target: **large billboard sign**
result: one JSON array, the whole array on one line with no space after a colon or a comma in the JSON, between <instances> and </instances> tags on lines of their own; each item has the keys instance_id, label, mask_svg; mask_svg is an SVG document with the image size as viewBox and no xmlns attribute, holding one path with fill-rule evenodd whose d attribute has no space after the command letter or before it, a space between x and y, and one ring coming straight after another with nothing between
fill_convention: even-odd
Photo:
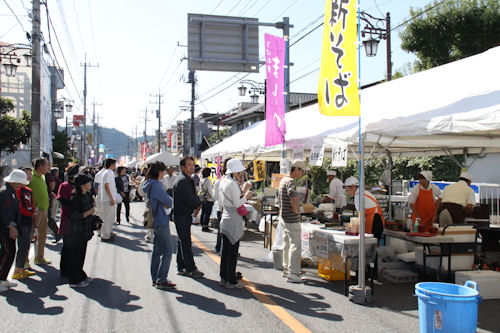
<instances>
[{"instance_id":1,"label":"large billboard sign","mask_svg":"<svg viewBox=\"0 0 500 333\"><path fill-rule=\"evenodd\" d=\"M258 19L253 18L207 15L197 14L188 14L188 70L195 70L221 71L238 72L259 72L259 34Z\"/></svg>"}]
</instances>

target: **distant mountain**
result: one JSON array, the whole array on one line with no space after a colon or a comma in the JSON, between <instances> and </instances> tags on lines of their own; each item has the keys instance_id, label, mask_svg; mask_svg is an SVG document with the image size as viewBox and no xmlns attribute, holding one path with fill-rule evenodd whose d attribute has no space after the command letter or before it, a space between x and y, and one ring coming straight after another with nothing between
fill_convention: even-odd
<instances>
[{"instance_id":1,"label":"distant mountain","mask_svg":"<svg viewBox=\"0 0 500 333\"><path fill-rule=\"evenodd\" d=\"M132 157L136 155L137 146L136 145L135 139L116 129L112 128L108 128L102 127L100 130L100 136L101 142L105 145L106 149L111 149L106 153L112 153L117 160L121 156L128 155L132 156ZM151 142L153 139L152 135L147 137L148 142ZM138 138L139 143L140 142L144 141L142 136Z\"/></svg>"},{"instance_id":2,"label":"distant mountain","mask_svg":"<svg viewBox=\"0 0 500 333\"><path fill-rule=\"evenodd\" d=\"M136 154L137 147L135 139L116 129L112 128L100 127L98 130L99 144L104 144L107 152L113 154L114 158L118 159L122 156L129 155L135 158ZM148 143L149 142L153 141L154 137L152 136L147 136ZM143 141L143 135L137 138L139 143ZM64 128L59 126L58 130L62 131Z\"/></svg>"}]
</instances>

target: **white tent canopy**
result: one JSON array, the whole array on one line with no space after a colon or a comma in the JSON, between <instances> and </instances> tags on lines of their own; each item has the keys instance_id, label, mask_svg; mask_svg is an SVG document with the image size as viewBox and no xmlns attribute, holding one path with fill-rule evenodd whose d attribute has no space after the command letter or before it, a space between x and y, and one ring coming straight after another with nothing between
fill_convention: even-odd
<instances>
[{"instance_id":1,"label":"white tent canopy","mask_svg":"<svg viewBox=\"0 0 500 333\"><path fill-rule=\"evenodd\" d=\"M177 157L168 152L164 151L164 152L157 153L150 156L140 165L146 165L155 162L159 161L164 163L164 164L168 166L175 165L179 165L180 159Z\"/></svg>"},{"instance_id":2,"label":"white tent canopy","mask_svg":"<svg viewBox=\"0 0 500 333\"><path fill-rule=\"evenodd\" d=\"M500 69L500 46L477 55L365 89L361 92L362 132L365 136L365 146L367 151L374 149L388 150L394 153L431 154L455 153L460 154L467 148L468 153L477 153L500 152ZM340 142L358 143L358 117L329 117L321 115L316 104L286 114L287 132L285 138L287 147L297 144L324 144L329 145ZM282 145L265 148L264 144L265 120L234 135L204 152L201 158L208 158L218 155L228 155L240 153L251 154L265 153L282 149Z\"/></svg>"}]
</instances>

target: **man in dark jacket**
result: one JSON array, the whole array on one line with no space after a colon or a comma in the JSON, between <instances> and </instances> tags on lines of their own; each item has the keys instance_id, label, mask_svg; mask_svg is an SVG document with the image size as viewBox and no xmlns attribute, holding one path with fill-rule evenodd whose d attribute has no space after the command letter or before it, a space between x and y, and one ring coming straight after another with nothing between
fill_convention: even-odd
<instances>
[{"instance_id":1,"label":"man in dark jacket","mask_svg":"<svg viewBox=\"0 0 500 333\"><path fill-rule=\"evenodd\" d=\"M17 284L6 280L14 260L16 249L16 245L15 241L18 236L18 231L17 229L20 224L20 211L19 202L16 195L16 190L20 187L28 184L27 178L24 171L17 169L11 172L4 180L6 184L0 189L0 292L8 290L8 288L16 286Z\"/></svg>"},{"instance_id":2,"label":"man in dark jacket","mask_svg":"<svg viewBox=\"0 0 500 333\"><path fill-rule=\"evenodd\" d=\"M201 202L196 193L194 183L191 177L194 171L194 161L192 157L186 156L180 162L182 172L175 181L173 190L174 194L174 220L178 236L177 265L179 275L189 276L199 278L205 275L197 269L194 261L191 246L191 233L192 215L194 211L196 216L201 208Z\"/></svg>"}]
</instances>

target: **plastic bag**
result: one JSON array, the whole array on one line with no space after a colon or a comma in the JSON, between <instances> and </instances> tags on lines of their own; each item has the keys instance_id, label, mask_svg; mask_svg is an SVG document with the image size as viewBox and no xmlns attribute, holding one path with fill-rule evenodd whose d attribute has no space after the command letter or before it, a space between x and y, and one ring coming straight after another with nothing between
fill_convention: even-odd
<instances>
[{"instance_id":1,"label":"plastic bag","mask_svg":"<svg viewBox=\"0 0 500 333\"><path fill-rule=\"evenodd\" d=\"M284 231L281 217L279 217L279 221L277 226L275 238L274 242L272 246L272 250L283 250L284 248L284 240L283 242L284 235Z\"/></svg>"}]
</instances>

